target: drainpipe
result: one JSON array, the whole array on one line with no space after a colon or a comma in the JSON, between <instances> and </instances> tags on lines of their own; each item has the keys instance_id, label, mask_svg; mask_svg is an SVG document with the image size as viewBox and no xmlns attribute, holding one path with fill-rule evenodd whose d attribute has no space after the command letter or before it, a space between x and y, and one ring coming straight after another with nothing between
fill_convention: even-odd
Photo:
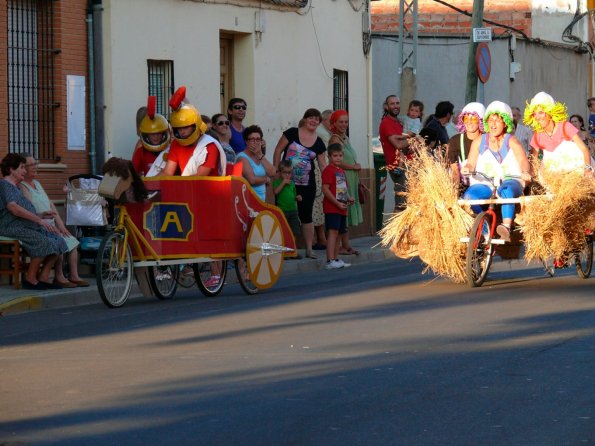
<instances>
[{"instance_id":1,"label":"drainpipe","mask_svg":"<svg viewBox=\"0 0 595 446\"><path fill-rule=\"evenodd\" d=\"M93 116L94 121L92 124L95 133L94 137L95 151L92 163L93 174L98 174L98 166L103 166L106 160L105 141L105 127L104 120L105 98L103 75L103 58L102 35L102 0L89 0L89 11L91 15L91 25L92 38L91 43L93 48L92 53L89 55L93 70L90 75L93 77L93 85L92 89L93 95L93 109L90 114Z\"/></svg>"},{"instance_id":2,"label":"drainpipe","mask_svg":"<svg viewBox=\"0 0 595 446\"><path fill-rule=\"evenodd\" d=\"M97 170L96 155L95 130L95 94L94 59L94 45L93 22L93 17L91 5L90 3L87 9L87 16L86 20L87 24L88 60L88 73L89 95L89 115L90 137L90 150L89 154L90 160L90 169L92 174L96 174Z\"/></svg>"}]
</instances>

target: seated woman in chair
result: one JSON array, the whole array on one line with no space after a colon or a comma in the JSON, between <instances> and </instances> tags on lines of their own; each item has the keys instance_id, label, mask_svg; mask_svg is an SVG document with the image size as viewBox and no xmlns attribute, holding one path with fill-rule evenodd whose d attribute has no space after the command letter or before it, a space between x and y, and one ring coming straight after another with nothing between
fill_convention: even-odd
<instances>
[{"instance_id":1,"label":"seated woman in chair","mask_svg":"<svg viewBox=\"0 0 595 446\"><path fill-rule=\"evenodd\" d=\"M27 289L43 290L48 289L58 289L63 287L50 282L49 275L59 255L68 250L63 238L58 233L58 229L49 222L38 216L31 202L24 197L18 186L24 179L26 171L26 159L21 155L9 152L0 163L0 169L4 178L0 180L0 235L19 240L31 259L23 280L23 287Z\"/></svg>"},{"instance_id":2,"label":"seated woman in chair","mask_svg":"<svg viewBox=\"0 0 595 446\"><path fill-rule=\"evenodd\" d=\"M68 279L64 276L63 267L63 255L59 256L55 265L55 278L54 283L66 288L83 287L89 286L88 282L81 279L78 272L78 252L77 248L79 244L78 240L68 231L54 204L49 198L41 184L36 179L38 171L38 162L32 155L26 155L26 171L24 179L19 185L22 193L33 205L37 214L43 218L53 222L59 233L67 244L68 250L67 256L68 260L69 275Z\"/></svg>"}]
</instances>

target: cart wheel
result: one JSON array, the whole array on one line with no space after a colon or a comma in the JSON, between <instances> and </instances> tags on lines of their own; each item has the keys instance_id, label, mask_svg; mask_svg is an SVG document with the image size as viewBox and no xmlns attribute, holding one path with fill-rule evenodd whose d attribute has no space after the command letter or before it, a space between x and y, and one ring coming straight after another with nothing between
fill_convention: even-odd
<instances>
[{"instance_id":1,"label":"cart wheel","mask_svg":"<svg viewBox=\"0 0 595 446\"><path fill-rule=\"evenodd\" d=\"M240 258L235 260L235 268L237 277L240 285L246 294L251 295L257 294L259 290L254 283L250 280L250 275L248 269L246 260L244 258Z\"/></svg>"},{"instance_id":2,"label":"cart wheel","mask_svg":"<svg viewBox=\"0 0 595 446\"><path fill-rule=\"evenodd\" d=\"M575 254L575 262L578 275L581 279L586 279L590 277L592 269L593 257L593 234L587 234L585 240L585 244L580 252Z\"/></svg>"},{"instance_id":3,"label":"cart wheel","mask_svg":"<svg viewBox=\"0 0 595 446\"><path fill-rule=\"evenodd\" d=\"M96 276L99 293L102 300L108 307L115 308L124 305L128 298L132 287L133 269L132 255L130 248L125 242L123 233L119 232L111 232L104 237L101 242L98 251L96 259Z\"/></svg>"},{"instance_id":4,"label":"cart wheel","mask_svg":"<svg viewBox=\"0 0 595 446\"><path fill-rule=\"evenodd\" d=\"M248 237L246 247L246 257L250 280L254 285L260 289L265 289L271 287L278 279L281 273L284 257L281 251L273 251L265 253L263 249L263 245L283 246L283 236L279 222L275 215L269 211L264 211L259 213L252 223Z\"/></svg>"},{"instance_id":5,"label":"cart wheel","mask_svg":"<svg viewBox=\"0 0 595 446\"><path fill-rule=\"evenodd\" d=\"M157 298L164 300L173 298L177 289L179 272L178 265L165 265L161 266L153 266L148 268L150 284Z\"/></svg>"},{"instance_id":6,"label":"cart wheel","mask_svg":"<svg viewBox=\"0 0 595 446\"><path fill-rule=\"evenodd\" d=\"M199 289L207 297L213 297L218 295L223 288L227 272L227 260L216 261L199 263L193 264L195 278Z\"/></svg>"},{"instance_id":7,"label":"cart wheel","mask_svg":"<svg viewBox=\"0 0 595 446\"><path fill-rule=\"evenodd\" d=\"M481 212L475 219L470 234L467 248L466 267L467 278L469 286L474 287L478 287L482 285L486 277L490 267L494 252L494 248L491 242L490 228L492 227L493 219L493 214L485 212Z\"/></svg>"}]
</instances>

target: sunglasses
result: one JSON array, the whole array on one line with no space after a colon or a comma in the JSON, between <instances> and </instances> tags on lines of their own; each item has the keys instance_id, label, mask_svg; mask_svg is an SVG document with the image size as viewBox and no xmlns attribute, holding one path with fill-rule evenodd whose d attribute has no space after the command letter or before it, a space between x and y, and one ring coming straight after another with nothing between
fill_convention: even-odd
<instances>
[{"instance_id":1,"label":"sunglasses","mask_svg":"<svg viewBox=\"0 0 595 446\"><path fill-rule=\"evenodd\" d=\"M228 125L231 123L228 121L220 121L216 123L217 126Z\"/></svg>"},{"instance_id":2,"label":"sunglasses","mask_svg":"<svg viewBox=\"0 0 595 446\"><path fill-rule=\"evenodd\" d=\"M247 106L245 105L234 105L232 108L235 110L246 110L247 108Z\"/></svg>"},{"instance_id":3,"label":"sunglasses","mask_svg":"<svg viewBox=\"0 0 595 446\"><path fill-rule=\"evenodd\" d=\"M474 123L479 122L479 118L477 116L471 115L465 115L463 118L463 122L468 123Z\"/></svg>"}]
</instances>

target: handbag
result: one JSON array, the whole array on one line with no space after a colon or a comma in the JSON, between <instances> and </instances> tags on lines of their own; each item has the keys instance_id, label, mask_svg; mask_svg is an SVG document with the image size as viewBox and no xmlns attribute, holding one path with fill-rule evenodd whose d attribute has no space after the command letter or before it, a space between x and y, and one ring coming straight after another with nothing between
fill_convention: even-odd
<instances>
[{"instance_id":1,"label":"handbag","mask_svg":"<svg viewBox=\"0 0 595 446\"><path fill-rule=\"evenodd\" d=\"M359 182L358 185L358 196L359 202L360 204L364 204L367 202L368 198L368 194L369 190L363 183Z\"/></svg>"}]
</instances>

